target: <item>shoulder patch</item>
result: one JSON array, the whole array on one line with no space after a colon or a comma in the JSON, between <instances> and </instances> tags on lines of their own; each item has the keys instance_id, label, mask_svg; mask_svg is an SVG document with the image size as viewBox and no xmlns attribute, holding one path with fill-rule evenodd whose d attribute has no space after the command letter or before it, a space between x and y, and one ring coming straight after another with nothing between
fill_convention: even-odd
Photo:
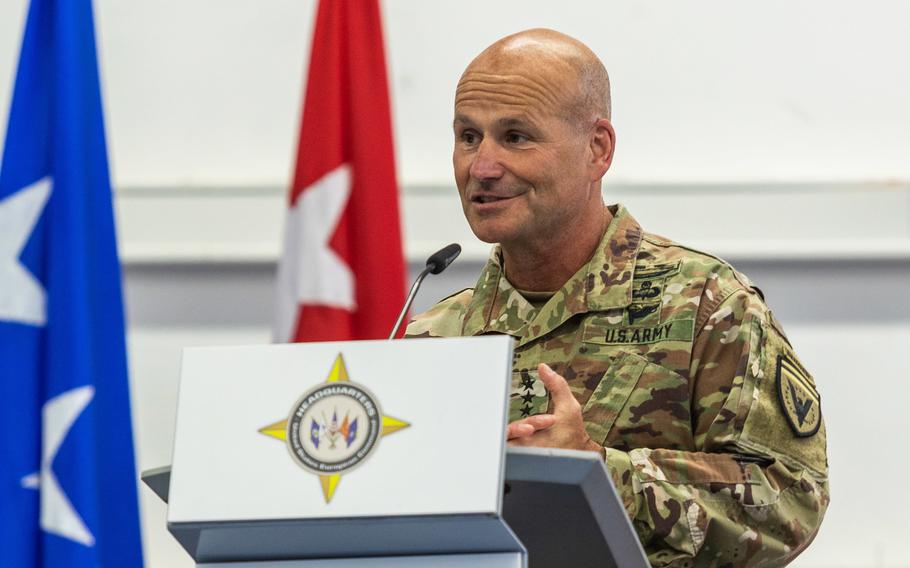
<instances>
[{"instance_id":1,"label":"shoulder patch","mask_svg":"<svg viewBox=\"0 0 910 568\"><path fill-rule=\"evenodd\" d=\"M786 354L778 354L776 366L776 382L778 395L781 406L789 424L795 435L800 438L811 437L818 432L821 422L820 396L810 376L794 358Z\"/></svg>"}]
</instances>

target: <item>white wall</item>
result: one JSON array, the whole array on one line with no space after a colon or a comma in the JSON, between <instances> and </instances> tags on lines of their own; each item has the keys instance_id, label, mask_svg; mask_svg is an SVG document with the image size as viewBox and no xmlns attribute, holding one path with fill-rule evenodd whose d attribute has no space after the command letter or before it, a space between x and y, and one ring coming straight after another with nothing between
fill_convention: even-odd
<instances>
[{"instance_id":1,"label":"white wall","mask_svg":"<svg viewBox=\"0 0 910 568\"><path fill-rule=\"evenodd\" d=\"M478 50L501 35L531 26L551 26L582 38L601 55L612 75L618 146L612 180L621 182L880 180L910 177L910 107L910 67L905 63L910 44L906 30L910 5L903 1L773 0L754 2L652 0L637 2L602 0L559 2L544 0L430 2L415 0L386 0L384 7L401 178L406 185L448 183L452 92L460 72ZM117 186L284 184L289 174L315 1L173 0L95 0L114 172ZM3 0L0 7L0 115L4 117L25 0Z\"/></svg>"},{"instance_id":2,"label":"white wall","mask_svg":"<svg viewBox=\"0 0 910 568\"><path fill-rule=\"evenodd\" d=\"M458 239L466 254L443 278L428 281L417 307L472 282L486 249L469 235L450 187L450 119L453 87L464 65L485 45L506 33L532 26L551 26L584 39L601 55L612 74L618 151L605 188L610 199L627 202L646 228L719 252L757 279L820 383L830 435L833 503L818 540L797 566L907 566L900 541L910 498L878 480L886 473L910 469L910 459L894 448L907 425L902 402L910 396L898 358L910 345L910 307L905 290L910 278L910 130L909 2L769 1L758 3L715 1L459 1L384 0L400 179L403 184L406 245L412 268L436 245ZM314 2L217 0L95 1L129 317L129 344L139 466L146 469L169 462L180 346L268 341L273 267L284 191L291 169ZM5 122L26 0L0 1L0 124ZM142 488L143 526L149 567L191 566L183 552L164 530L164 508Z\"/></svg>"}]
</instances>

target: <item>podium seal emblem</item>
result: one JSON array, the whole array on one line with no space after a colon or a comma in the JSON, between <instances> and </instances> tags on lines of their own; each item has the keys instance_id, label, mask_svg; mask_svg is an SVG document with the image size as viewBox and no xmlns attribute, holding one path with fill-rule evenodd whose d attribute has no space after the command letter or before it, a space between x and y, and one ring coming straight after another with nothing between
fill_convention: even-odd
<instances>
[{"instance_id":1,"label":"podium seal emblem","mask_svg":"<svg viewBox=\"0 0 910 568\"><path fill-rule=\"evenodd\" d=\"M305 470L319 476L326 504L331 501L342 475L360 466L376 449L381 438L410 426L408 422L383 414L377 397L364 386L350 381L342 354L339 353L325 382L305 391L293 405L287 419L275 422L258 430L262 434L283 441L295 463Z\"/></svg>"},{"instance_id":2,"label":"podium seal emblem","mask_svg":"<svg viewBox=\"0 0 910 568\"><path fill-rule=\"evenodd\" d=\"M377 445L381 429L381 411L375 397L363 387L352 382L320 385L304 393L293 408L288 421L287 440L291 454L300 466L316 474L342 473L353 469L366 459Z\"/></svg>"}]
</instances>

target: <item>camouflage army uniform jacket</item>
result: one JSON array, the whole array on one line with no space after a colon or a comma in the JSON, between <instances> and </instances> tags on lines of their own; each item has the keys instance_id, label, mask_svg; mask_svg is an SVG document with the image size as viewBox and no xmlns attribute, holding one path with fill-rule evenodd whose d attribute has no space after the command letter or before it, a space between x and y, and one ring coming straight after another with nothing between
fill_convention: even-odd
<instances>
[{"instance_id":1,"label":"camouflage army uniform jacket","mask_svg":"<svg viewBox=\"0 0 910 568\"><path fill-rule=\"evenodd\" d=\"M536 372L543 361L565 377L582 407L588 436L606 447L607 465L653 566L781 566L799 554L813 539L828 505L826 435L814 381L799 363L781 327L747 279L719 259L643 231L623 206L613 206L614 217L593 257L541 309L536 309L505 279L497 246L474 287L449 297L409 322L408 337L433 337L508 334L517 340L514 356L510 420L548 411L548 395Z\"/></svg>"}]
</instances>

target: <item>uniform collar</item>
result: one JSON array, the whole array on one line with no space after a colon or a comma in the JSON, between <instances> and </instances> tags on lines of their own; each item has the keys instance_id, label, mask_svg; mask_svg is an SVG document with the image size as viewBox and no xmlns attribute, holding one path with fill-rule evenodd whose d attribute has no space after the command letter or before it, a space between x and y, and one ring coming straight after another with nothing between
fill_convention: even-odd
<instances>
[{"instance_id":1,"label":"uniform collar","mask_svg":"<svg viewBox=\"0 0 910 568\"><path fill-rule=\"evenodd\" d=\"M501 333L515 336L521 345L547 334L576 314L628 307L632 302L632 276L642 237L641 227L622 205L609 206L613 217L593 255L586 265L582 266L544 306L537 310L515 289L505 276L502 267L502 255L499 245L494 246L489 259L477 282L471 303L467 306L462 331L463 335L477 335L487 333Z\"/></svg>"}]
</instances>

